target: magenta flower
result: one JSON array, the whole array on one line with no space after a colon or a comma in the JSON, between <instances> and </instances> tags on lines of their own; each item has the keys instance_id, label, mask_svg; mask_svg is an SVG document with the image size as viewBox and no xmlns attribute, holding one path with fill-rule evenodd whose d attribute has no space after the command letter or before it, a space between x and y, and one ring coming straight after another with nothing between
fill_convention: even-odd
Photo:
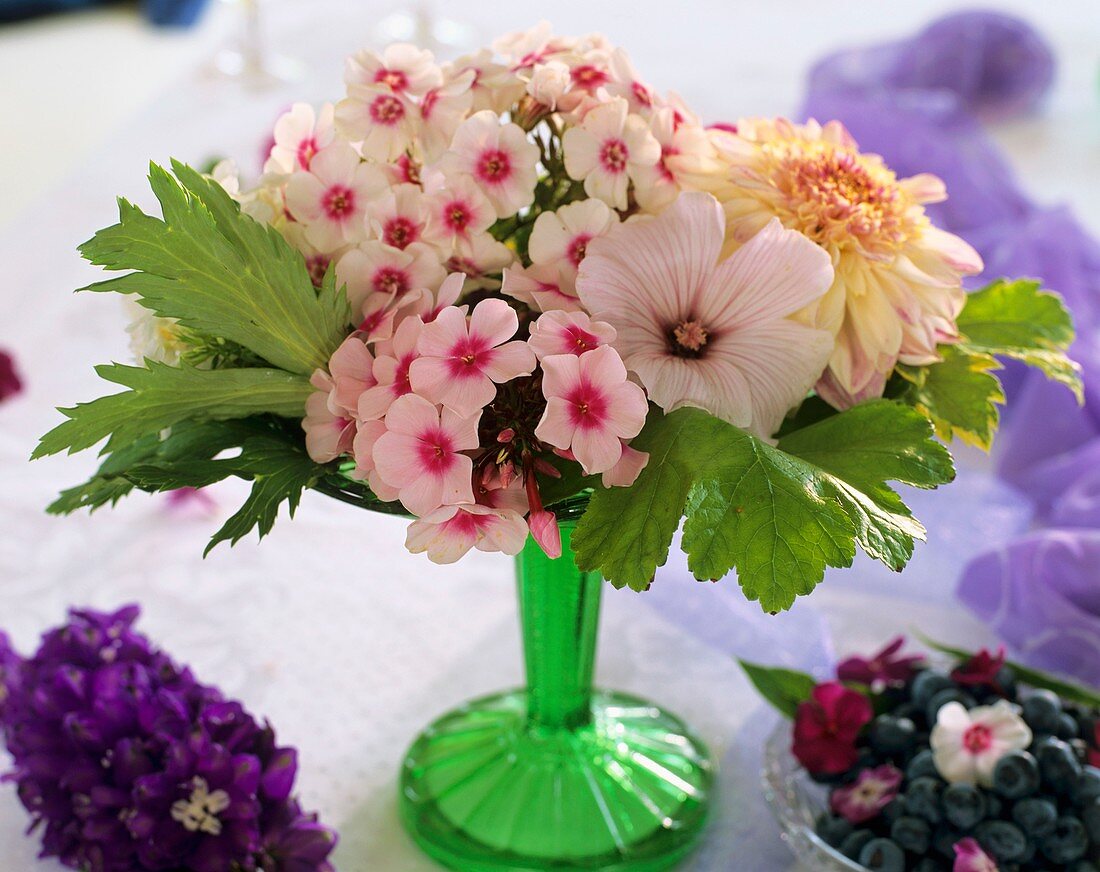
<instances>
[{"instance_id":1,"label":"magenta flower","mask_svg":"<svg viewBox=\"0 0 1100 872\"><path fill-rule=\"evenodd\" d=\"M952 670L951 678L959 684L974 686L984 685L999 688L997 675L1003 667L1006 659L1005 650L1002 645L996 654L992 654L988 649L983 648L964 663Z\"/></svg>"},{"instance_id":2,"label":"magenta flower","mask_svg":"<svg viewBox=\"0 0 1100 872\"><path fill-rule=\"evenodd\" d=\"M655 219L625 223L591 242L580 266L576 289L594 319L609 322L619 333L614 344L628 369L637 374L652 400L668 412L687 405L696 407L766 438L773 434L788 411L803 399L824 370L834 344L831 336L787 317L822 297L833 280L828 254L801 235L773 221L726 260L719 262L726 224L717 200L705 193L685 193Z\"/></svg>"},{"instance_id":3,"label":"magenta flower","mask_svg":"<svg viewBox=\"0 0 1100 872\"><path fill-rule=\"evenodd\" d=\"M837 668L837 677L840 681L858 683L877 689L893 684L903 684L913 677L916 665L925 659L920 655L896 656L906 641L902 635L893 640L871 658L852 656L842 661Z\"/></svg>"},{"instance_id":4,"label":"magenta flower","mask_svg":"<svg viewBox=\"0 0 1100 872\"><path fill-rule=\"evenodd\" d=\"M955 859L953 866L953 872L998 872L998 868L994 860L987 854L983 850L975 839L968 837L961 840L954 845Z\"/></svg>"},{"instance_id":5,"label":"magenta flower","mask_svg":"<svg viewBox=\"0 0 1100 872\"><path fill-rule=\"evenodd\" d=\"M860 731L871 720L873 713L871 704L867 697L836 682L829 682L814 687L811 700L799 704L795 717L792 753L810 774L836 775L845 772L855 764L858 754L855 743Z\"/></svg>"},{"instance_id":6,"label":"magenta flower","mask_svg":"<svg viewBox=\"0 0 1100 872\"><path fill-rule=\"evenodd\" d=\"M617 352L611 346L603 346L578 356L573 354L553 355L542 360L543 376L542 388L548 403L535 432L537 438L548 444L571 452L587 474L603 473L613 468L621 460L623 440L635 437L644 425L649 406L643 390L627 378L627 371Z\"/></svg>"},{"instance_id":7,"label":"magenta flower","mask_svg":"<svg viewBox=\"0 0 1100 872\"><path fill-rule=\"evenodd\" d=\"M0 402L4 402L22 391L23 384L16 370L13 358L9 353L0 350Z\"/></svg>"},{"instance_id":8,"label":"magenta flower","mask_svg":"<svg viewBox=\"0 0 1100 872\"><path fill-rule=\"evenodd\" d=\"M398 325L391 340L380 342L375 346L375 360L372 372L376 382L375 386L366 390L360 397L357 411L359 421L377 420L384 417L395 400L410 393L412 389L409 379L409 372L412 362L418 357L417 344L424 325L419 317L406 317Z\"/></svg>"},{"instance_id":9,"label":"magenta flower","mask_svg":"<svg viewBox=\"0 0 1100 872\"><path fill-rule=\"evenodd\" d=\"M896 797L903 778L902 773L892 765L886 764L875 768L862 770L854 783L834 790L829 798L832 811L855 825L875 818Z\"/></svg>"},{"instance_id":10,"label":"magenta flower","mask_svg":"<svg viewBox=\"0 0 1100 872\"><path fill-rule=\"evenodd\" d=\"M411 385L415 392L433 402L442 404L462 416L474 415L494 399L497 385L523 375L530 375L536 365L535 356L524 341L509 341L518 329L518 318L514 310L503 300L492 298L479 302L468 319L463 308L449 307L440 312L434 321L424 326L418 344L420 357L412 363L409 372Z\"/></svg>"},{"instance_id":11,"label":"magenta flower","mask_svg":"<svg viewBox=\"0 0 1100 872\"><path fill-rule=\"evenodd\" d=\"M533 202L537 178L538 148L518 125L505 122L493 111L485 110L475 113L461 123L454 135L450 148L438 163L438 168L449 178L463 175L471 177L494 208L497 218L507 218Z\"/></svg>"},{"instance_id":12,"label":"magenta flower","mask_svg":"<svg viewBox=\"0 0 1100 872\"><path fill-rule=\"evenodd\" d=\"M385 418L386 431L375 442L373 454L377 471L382 480L397 491L399 500L411 513L422 517L442 506L474 503L472 484L473 465L471 458L460 452L479 448L477 426L481 414L465 417L448 408L440 409L419 395L409 394L394 401Z\"/></svg>"}]
</instances>

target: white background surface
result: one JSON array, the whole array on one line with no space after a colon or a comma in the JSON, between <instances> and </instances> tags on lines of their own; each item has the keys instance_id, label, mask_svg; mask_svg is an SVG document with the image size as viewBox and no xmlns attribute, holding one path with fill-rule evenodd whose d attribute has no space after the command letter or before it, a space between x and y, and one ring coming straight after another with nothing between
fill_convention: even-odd
<instances>
[{"instance_id":1,"label":"white background surface","mask_svg":"<svg viewBox=\"0 0 1100 872\"><path fill-rule=\"evenodd\" d=\"M292 88L253 94L202 75L202 69L235 26L234 8L217 6L199 29L175 34L154 33L120 11L79 15L0 30L0 346L14 350L29 390L0 411L0 622L24 649L72 603L105 607L136 599L146 607L143 626L169 650L275 723L285 741L301 746L303 799L342 831L341 872L416 872L433 868L417 855L398 828L394 807L395 772L405 745L430 718L464 698L521 681L509 563L480 553L450 569L404 554L402 524L307 495L294 524L282 523L262 546L250 541L200 560L204 540L239 499L238 485L219 486L217 517L169 513L160 499L139 496L92 517L48 518L41 510L55 492L90 471L94 457L25 462L36 437L59 420L51 408L97 395L93 363L127 359L124 318L115 300L68 292L97 278L73 249L97 228L113 222L115 194L145 201L142 178L148 159L200 161L213 153L230 154L251 169L276 113L294 99L337 97L343 55L371 40L373 26L391 7L375 3L271 0L269 27L275 45L309 64L310 78ZM893 633L915 625L971 646L986 641L982 629L949 601L959 555L998 532L980 527L979 511L958 511L905 575L887 577L865 567L835 575L790 615L748 623L731 585L701 588L670 573L660 579L666 597L706 613L706 626L689 633L669 609L656 610L638 594L608 591L598 675L603 683L649 696L685 715L725 761L724 792L711 842L690 869L769 872L789 865L759 807L753 753L767 719L728 656L733 649L762 661L825 659L824 625L842 650L870 649ZM806 67L827 50L903 35L956 3L817 2L793 0L658 3L494 2L440 5L443 13L474 24L480 42L547 16L562 33L601 30L627 49L655 87L676 89L709 121L796 111ZM1100 11L1093 0L997 4L1031 16L1059 52L1060 76L1046 113L996 130L1031 192L1044 203L1068 202L1100 233ZM9 788L0 789L0 871L57 868L34 860L34 844L20 835L25 820ZM940 496L962 502L992 486L975 472L972 484ZM1020 521L1011 496L993 489L1006 528Z\"/></svg>"}]
</instances>

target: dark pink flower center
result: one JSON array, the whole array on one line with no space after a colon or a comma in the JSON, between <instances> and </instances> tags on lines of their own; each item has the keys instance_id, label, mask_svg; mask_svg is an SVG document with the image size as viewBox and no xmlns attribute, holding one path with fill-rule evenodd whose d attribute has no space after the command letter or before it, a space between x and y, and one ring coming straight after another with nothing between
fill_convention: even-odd
<instances>
[{"instance_id":1,"label":"dark pink flower center","mask_svg":"<svg viewBox=\"0 0 1100 872\"><path fill-rule=\"evenodd\" d=\"M452 347L449 358L450 368L452 375L459 378L480 374L483 366L488 362L493 353L493 349L486 341L476 336L469 336L459 341Z\"/></svg>"},{"instance_id":2,"label":"dark pink flower center","mask_svg":"<svg viewBox=\"0 0 1100 872\"><path fill-rule=\"evenodd\" d=\"M597 388L586 381L582 380L577 386L564 397L569 406L570 421L576 428L584 430L598 429L602 427L606 419L608 408L606 396Z\"/></svg>"},{"instance_id":3,"label":"dark pink flower center","mask_svg":"<svg viewBox=\"0 0 1100 872\"><path fill-rule=\"evenodd\" d=\"M963 736L963 746L970 754L977 755L987 751L993 746L993 732L988 726L981 724L972 724L965 732Z\"/></svg>"},{"instance_id":4,"label":"dark pink flower center","mask_svg":"<svg viewBox=\"0 0 1100 872\"><path fill-rule=\"evenodd\" d=\"M579 234L570 243L567 253L568 258L574 266L579 265L580 261L585 257L587 245L592 239L592 234Z\"/></svg>"},{"instance_id":5,"label":"dark pink flower center","mask_svg":"<svg viewBox=\"0 0 1100 872\"><path fill-rule=\"evenodd\" d=\"M399 249L404 249L419 237L419 228L408 219L402 216L398 216L389 220L383 228L383 241L390 245Z\"/></svg>"},{"instance_id":6,"label":"dark pink flower center","mask_svg":"<svg viewBox=\"0 0 1100 872\"><path fill-rule=\"evenodd\" d=\"M411 393L411 384L409 376L409 371L411 364L418 356L414 353L410 353L398 359L394 375L394 381L391 389L394 396L399 397Z\"/></svg>"},{"instance_id":7,"label":"dark pink flower center","mask_svg":"<svg viewBox=\"0 0 1100 872\"><path fill-rule=\"evenodd\" d=\"M341 222L346 220L355 212L356 204L355 192L346 186L337 184L330 187L323 196L322 203L323 210L330 220Z\"/></svg>"},{"instance_id":8,"label":"dark pink flower center","mask_svg":"<svg viewBox=\"0 0 1100 872\"><path fill-rule=\"evenodd\" d=\"M408 77L403 71L381 68L376 72L374 82L380 84L384 84L396 91L407 89L408 84Z\"/></svg>"},{"instance_id":9,"label":"dark pink flower center","mask_svg":"<svg viewBox=\"0 0 1100 872\"><path fill-rule=\"evenodd\" d=\"M566 342L569 346L572 353L579 355L586 351L594 349L599 346L599 339L594 335L574 325L570 325L565 330L566 338Z\"/></svg>"},{"instance_id":10,"label":"dark pink flower center","mask_svg":"<svg viewBox=\"0 0 1100 872\"><path fill-rule=\"evenodd\" d=\"M450 230L457 233L464 233L471 218L468 207L463 201L456 200L446 203L443 209L443 217L444 221Z\"/></svg>"},{"instance_id":11,"label":"dark pink flower center","mask_svg":"<svg viewBox=\"0 0 1100 872\"><path fill-rule=\"evenodd\" d=\"M408 277L404 271L393 267L382 267L376 271L372 279L372 286L377 292L395 295L407 291L409 287Z\"/></svg>"},{"instance_id":12,"label":"dark pink flower center","mask_svg":"<svg viewBox=\"0 0 1100 872\"><path fill-rule=\"evenodd\" d=\"M667 164L667 158L680 154L679 150L672 146L667 146L662 148L662 154L659 166L662 178L666 181L671 182L675 182L675 176L669 168Z\"/></svg>"},{"instance_id":13,"label":"dark pink flower center","mask_svg":"<svg viewBox=\"0 0 1100 872\"><path fill-rule=\"evenodd\" d=\"M652 106L652 98L649 91L645 86L638 82L632 82L631 87L633 95L637 102L643 106Z\"/></svg>"},{"instance_id":14,"label":"dark pink flower center","mask_svg":"<svg viewBox=\"0 0 1100 872\"><path fill-rule=\"evenodd\" d=\"M407 183L419 185L421 181L419 166L407 155L402 154L398 159L396 163L401 173L402 179Z\"/></svg>"},{"instance_id":15,"label":"dark pink flower center","mask_svg":"<svg viewBox=\"0 0 1100 872\"><path fill-rule=\"evenodd\" d=\"M503 182L511 175L511 165L509 155L500 149L488 149L481 154L476 167L476 172L481 179L489 183L498 184Z\"/></svg>"},{"instance_id":16,"label":"dark pink flower center","mask_svg":"<svg viewBox=\"0 0 1100 872\"><path fill-rule=\"evenodd\" d=\"M474 261L470 258L458 254L454 254L445 262L446 269L450 272L460 272L471 278L476 278L482 275L481 267Z\"/></svg>"},{"instance_id":17,"label":"dark pink flower center","mask_svg":"<svg viewBox=\"0 0 1100 872\"><path fill-rule=\"evenodd\" d=\"M459 510L452 518L442 524L443 529L450 533L456 533L465 537L476 537L490 526L493 518L489 515L481 515Z\"/></svg>"},{"instance_id":18,"label":"dark pink flower center","mask_svg":"<svg viewBox=\"0 0 1100 872\"><path fill-rule=\"evenodd\" d=\"M605 141L601 149L600 156L601 163L607 171L615 174L622 173L626 168L629 156L629 149L623 140L616 138Z\"/></svg>"},{"instance_id":19,"label":"dark pink flower center","mask_svg":"<svg viewBox=\"0 0 1100 872\"><path fill-rule=\"evenodd\" d=\"M390 126L395 125L401 121L405 114L405 108L399 99L390 95L378 95L371 104L369 110L372 119L375 123Z\"/></svg>"},{"instance_id":20,"label":"dark pink flower center","mask_svg":"<svg viewBox=\"0 0 1100 872\"><path fill-rule=\"evenodd\" d=\"M318 147L315 138L311 136L302 140L299 144L297 150L297 158L299 165L302 169L308 169L313 156L317 153Z\"/></svg>"},{"instance_id":21,"label":"dark pink flower center","mask_svg":"<svg viewBox=\"0 0 1100 872\"><path fill-rule=\"evenodd\" d=\"M593 89L607 82L609 78L606 71L592 65L581 65L574 68L571 72L571 78L574 84L587 90Z\"/></svg>"},{"instance_id":22,"label":"dark pink flower center","mask_svg":"<svg viewBox=\"0 0 1100 872\"><path fill-rule=\"evenodd\" d=\"M418 444L417 448L423 467L435 475L441 475L450 469L455 460L453 443L450 437L439 426L422 432L418 437Z\"/></svg>"}]
</instances>

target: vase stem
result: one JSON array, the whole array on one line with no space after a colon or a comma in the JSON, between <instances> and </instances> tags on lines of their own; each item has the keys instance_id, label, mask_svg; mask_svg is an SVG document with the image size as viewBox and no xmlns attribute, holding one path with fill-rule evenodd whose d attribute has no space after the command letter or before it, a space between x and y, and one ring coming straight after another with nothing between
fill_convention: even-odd
<instances>
[{"instance_id":1,"label":"vase stem","mask_svg":"<svg viewBox=\"0 0 1100 872\"><path fill-rule=\"evenodd\" d=\"M591 721L592 688L602 580L598 574L578 570L570 545L574 524L565 521L561 524L562 554L558 559L550 559L532 538L516 560L521 622L527 681L529 727L536 731L575 730Z\"/></svg>"}]
</instances>

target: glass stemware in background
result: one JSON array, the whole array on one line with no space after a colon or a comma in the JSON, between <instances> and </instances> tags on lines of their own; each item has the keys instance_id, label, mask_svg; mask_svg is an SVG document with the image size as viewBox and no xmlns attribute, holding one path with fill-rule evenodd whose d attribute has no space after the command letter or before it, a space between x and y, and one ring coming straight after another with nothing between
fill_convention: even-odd
<instances>
[{"instance_id":1,"label":"glass stemware in background","mask_svg":"<svg viewBox=\"0 0 1100 872\"><path fill-rule=\"evenodd\" d=\"M266 5L266 0L224 0L239 7L237 33L228 44L219 51L212 62L210 70L215 76L236 81L247 87L259 89L301 80L305 75L305 67L302 62L281 55L271 50L261 8Z\"/></svg>"},{"instance_id":2,"label":"glass stemware in background","mask_svg":"<svg viewBox=\"0 0 1100 872\"><path fill-rule=\"evenodd\" d=\"M450 56L463 54L475 45L475 29L469 24L439 16L436 12L435 3L430 0L418 0L416 2L405 4L388 14L373 28L372 41L383 46L395 42L410 42L433 51L438 56Z\"/></svg>"}]
</instances>

